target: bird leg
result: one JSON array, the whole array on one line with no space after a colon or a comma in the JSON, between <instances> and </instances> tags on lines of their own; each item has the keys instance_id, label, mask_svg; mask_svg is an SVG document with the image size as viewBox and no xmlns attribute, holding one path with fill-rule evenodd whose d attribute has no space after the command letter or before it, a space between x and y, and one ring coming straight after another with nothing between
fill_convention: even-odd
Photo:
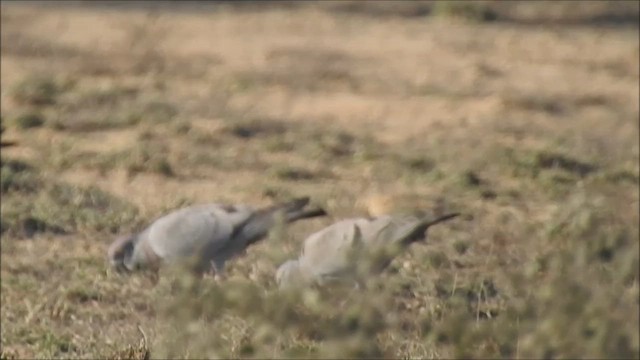
<instances>
[{"instance_id":1,"label":"bird leg","mask_svg":"<svg viewBox=\"0 0 640 360\"><path fill-rule=\"evenodd\" d=\"M205 274L207 274L213 278L215 282L219 282L223 281L226 277L224 275L222 267L218 266L213 260L210 263L210 267L208 272Z\"/></svg>"}]
</instances>

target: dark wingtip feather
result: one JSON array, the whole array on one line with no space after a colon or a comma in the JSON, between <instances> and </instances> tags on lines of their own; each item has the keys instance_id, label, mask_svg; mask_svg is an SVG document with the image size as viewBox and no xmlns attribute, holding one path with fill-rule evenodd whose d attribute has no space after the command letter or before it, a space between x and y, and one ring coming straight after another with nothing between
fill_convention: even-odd
<instances>
[{"instance_id":1,"label":"dark wingtip feather","mask_svg":"<svg viewBox=\"0 0 640 360\"><path fill-rule=\"evenodd\" d=\"M431 226L436 224L442 222L452 219L461 215L460 213L456 212L457 213L452 213L441 216L433 220L428 223L428 226Z\"/></svg>"},{"instance_id":2,"label":"dark wingtip feather","mask_svg":"<svg viewBox=\"0 0 640 360\"><path fill-rule=\"evenodd\" d=\"M301 197L295 198L294 199L283 204L284 206L285 207L293 209L299 209L307 205L310 201L310 197L306 196L305 197Z\"/></svg>"}]
</instances>

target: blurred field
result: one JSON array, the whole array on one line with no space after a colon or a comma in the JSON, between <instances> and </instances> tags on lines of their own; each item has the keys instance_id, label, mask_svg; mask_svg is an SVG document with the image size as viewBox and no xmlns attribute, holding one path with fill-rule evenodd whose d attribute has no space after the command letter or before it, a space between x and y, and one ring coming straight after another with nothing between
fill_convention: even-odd
<instances>
[{"instance_id":1,"label":"blurred field","mask_svg":"<svg viewBox=\"0 0 640 360\"><path fill-rule=\"evenodd\" d=\"M1 98L3 139L18 145L2 148L1 358L291 357L486 358L638 358L639 276L639 46L637 2L340 2L213 3L108 5L62 2L55 4L1 3ZM277 231L230 266L228 284L215 284L207 279L194 284L170 277L157 283L145 273L119 277L108 268L104 252L116 234L139 229L158 215L186 204L221 201L260 205L307 194L329 211L332 217L299 223ZM431 229L428 244L411 247L369 290L348 294L339 306L331 293L280 294L274 290L274 270L285 259L297 256L302 238L340 218L416 207L462 211L465 218Z\"/></svg>"}]
</instances>

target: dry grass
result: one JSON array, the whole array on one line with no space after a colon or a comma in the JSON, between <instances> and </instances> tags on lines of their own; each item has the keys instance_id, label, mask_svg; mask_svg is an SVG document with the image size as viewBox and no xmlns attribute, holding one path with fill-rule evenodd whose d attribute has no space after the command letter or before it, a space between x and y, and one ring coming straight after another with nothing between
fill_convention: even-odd
<instances>
[{"instance_id":1,"label":"dry grass","mask_svg":"<svg viewBox=\"0 0 640 360\"><path fill-rule=\"evenodd\" d=\"M638 358L639 274L638 21L637 3L425 2L348 2L197 5L194 11L177 12L70 5L2 4L2 136L19 144L2 150L1 358L25 358L378 357L391 358ZM208 201L245 202L258 205L296 195L309 195L331 213L331 217L280 228L229 267L229 279L221 284L184 278L169 270L157 282L145 273L122 277L109 271L104 252L115 234L135 230L157 215L186 204ZM288 293L275 291L273 275L278 264L296 255L304 236L342 217L408 209L461 210L465 217L430 231L430 244L415 247L394 261L386 273L360 291L337 288Z\"/></svg>"}]
</instances>

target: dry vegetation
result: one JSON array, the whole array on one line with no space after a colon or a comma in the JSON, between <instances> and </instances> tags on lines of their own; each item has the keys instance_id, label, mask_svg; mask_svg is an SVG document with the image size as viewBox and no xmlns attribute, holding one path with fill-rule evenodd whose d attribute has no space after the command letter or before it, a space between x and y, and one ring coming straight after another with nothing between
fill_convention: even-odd
<instances>
[{"instance_id":1,"label":"dry vegetation","mask_svg":"<svg viewBox=\"0 0 640 360\"><path fill-rule=\"evenodd\" d=\"M1 358L333 357L436 358L639 358L639 272L639 86L638 2L346 2L184 5L185 11L133 6L2 4L2 139L18 144L2 149ZM297 195L309 195L331 213L331 217L279 228L230 267L227 281L195 280L167 270L157 283L145 273L119 277L108 268L104 252L115 234L135 230L163 212L188 204L208 201L243 202L260 205ZM275 291L273 275L278 264L298 253L303 237L341 217L384 212L406 207L445 208L464 212L465 218L433 229L427 245L414 246L365 289L312 289L303 293Z\"/></svg>"}]
</instances>

